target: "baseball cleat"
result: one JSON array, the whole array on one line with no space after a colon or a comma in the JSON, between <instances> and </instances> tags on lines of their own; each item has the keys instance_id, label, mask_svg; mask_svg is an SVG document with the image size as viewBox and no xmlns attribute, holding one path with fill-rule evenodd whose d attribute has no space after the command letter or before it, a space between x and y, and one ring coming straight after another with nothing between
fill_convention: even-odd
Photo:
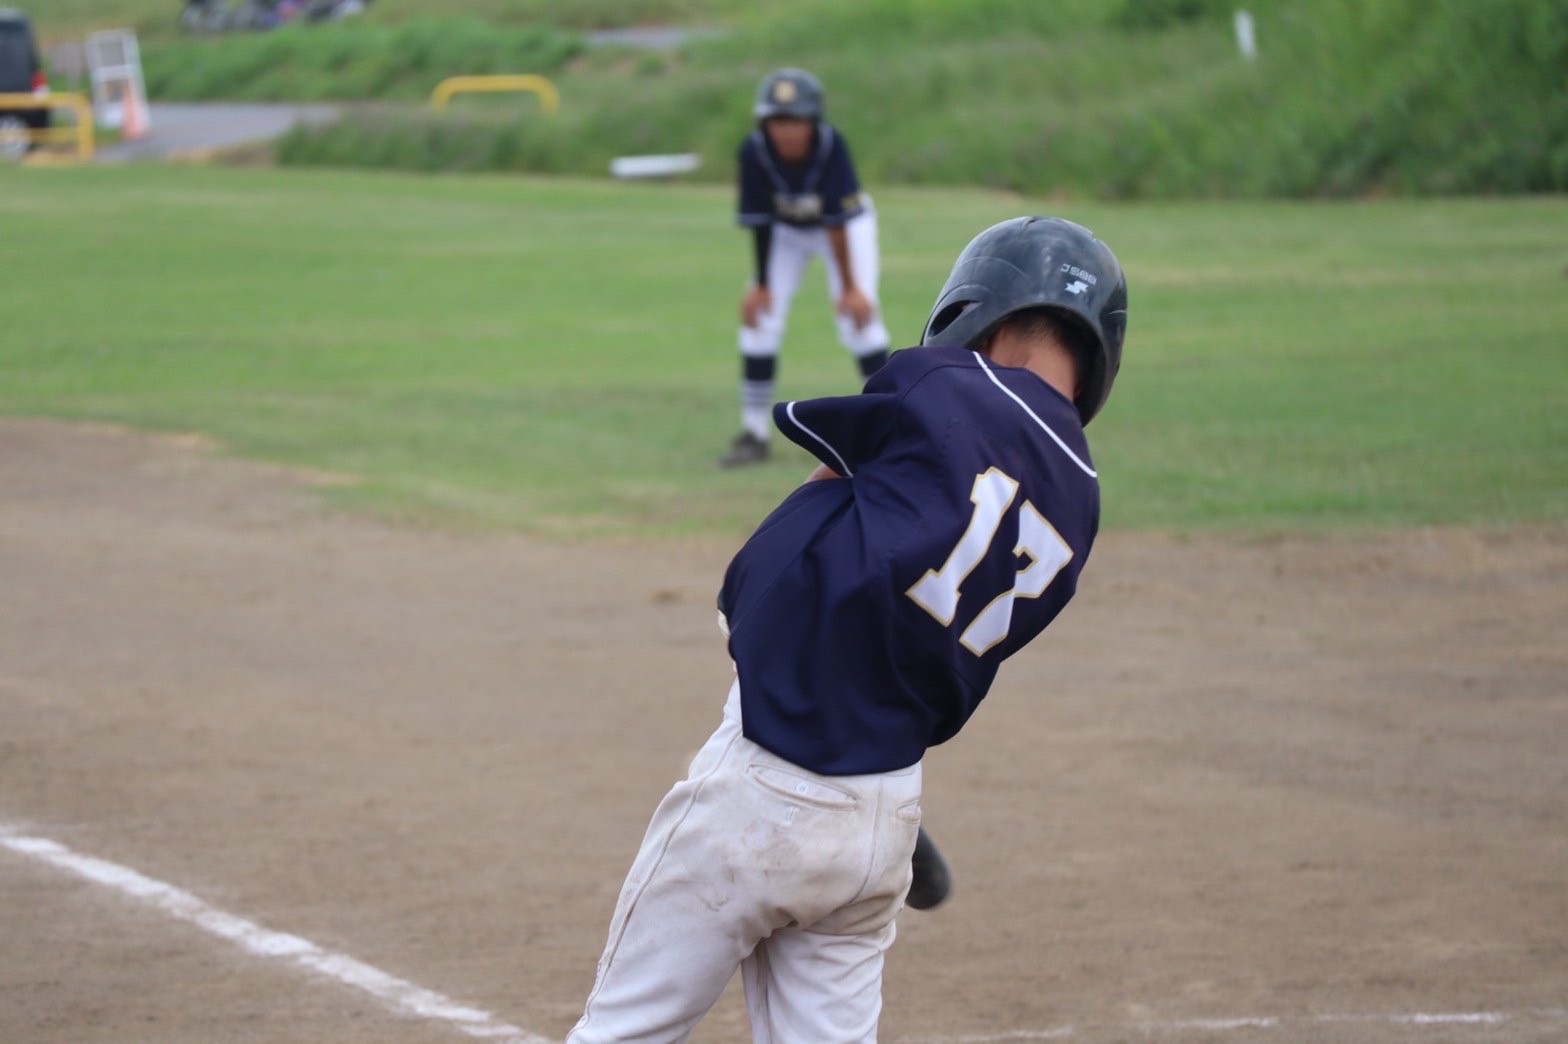
<instances>
[{"instance_id":1,"label":"baseball cleat","mask_svg":"<svg viewBox=\"0 0 1568 1044\"><path fill-rule=\"evenodd\" d=\"M952 877L946 861L922 826L919 831L916 847L912 859L913 881L905 902L908 906L918 910L928 910L945 901L951 893Z\"/></svg>"},{"instance_id":2,"label":"baseball cleat","mask_svg":"<svg viewBox=\"0 0 1568 1044\"><path fill-rule=\"evenodd\" d=\"M730 468L763 462L767 460L770 452L768 442L746 431L735 439L729 451L717 461L721 468Z\"/></svg>"}]
</instances>

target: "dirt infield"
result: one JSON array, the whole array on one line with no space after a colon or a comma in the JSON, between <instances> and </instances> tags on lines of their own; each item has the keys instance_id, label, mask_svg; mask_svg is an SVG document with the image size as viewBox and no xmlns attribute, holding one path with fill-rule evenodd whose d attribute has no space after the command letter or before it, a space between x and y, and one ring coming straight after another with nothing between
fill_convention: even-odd
<instances>
[{"instance_id":1,"label":"dirt infield","mask_svg":"<svg viewBox=\"0 0 1568 1044\"><path fill-rule=\"evenodd\" d=\"M955 865L957 894L937 912L904 914L888 968L884 1040L1562 1042L1568 1023L1568 529L1492 534L1445 530L1326 539L1103 537L1074 606L1004 677L967 732L927 760L927 822ZM462 537L389 527L322 509L305 477L216 457L189 441L42 422L0 421L0 832L52 841L188 891L215 908L357 960L545 1038L568 1030L589 987L615 894L653 805L716 721L730 673L710 606L733 543L560 547L512 537ZM401 1016L371 995L234 945L117 890L0 846L0 1041L436 1042L469 1039L452 1020ZM733 989L694 1040L748 1039Z\"/></svg>"}]
</instances>

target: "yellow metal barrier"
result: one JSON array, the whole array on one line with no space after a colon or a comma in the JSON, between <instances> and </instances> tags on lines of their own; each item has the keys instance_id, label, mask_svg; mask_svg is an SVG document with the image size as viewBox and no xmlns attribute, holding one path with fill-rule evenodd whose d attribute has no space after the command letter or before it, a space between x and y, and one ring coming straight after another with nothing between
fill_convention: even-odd
<instances>
[{"instance_id":1,"label":"yellow metal barrier","mask_svg":"<svg viewBox=\"0 0 1568 1044\"><path fill-rule=\"evenodd\" d=\"M512 75L483 75L459 76L446 79L437 85L431 96L432 107L438 111L446 108L452 96L459 93L513 91L531 91L539 96L542 110L547 114L553 114L559 109L559 96L552 82L543 77L531 74Z\"/></svg>"},{"instance_id":2,"label":"yellow metal barrier","mask_svg":"<svg viewBox=\"0 0 1568 1044\"><path fill-rule=\"evenodd\" d=\"M49 144L61 142L74 143L78 160L87 161L93 157L95 146L93 110L90 103L82 94L67 92L52 92L41 97L30 93L0 93L0 110L69 108L74 111L76 119L75 126L29 129L30 140L36 143Z\"/></svg>"}]
</instances>

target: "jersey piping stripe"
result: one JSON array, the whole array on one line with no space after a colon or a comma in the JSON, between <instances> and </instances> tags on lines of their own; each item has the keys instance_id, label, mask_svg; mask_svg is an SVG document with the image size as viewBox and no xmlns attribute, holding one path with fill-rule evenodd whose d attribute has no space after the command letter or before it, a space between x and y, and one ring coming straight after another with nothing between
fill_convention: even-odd
<instances>
[{"instance_id":1,"label":"jersey piping stripe","mask_svg":"<svg viewBox=\"0 0 1568 1044\"><path fill-rule=\"evenodd\" d=\"M982 356L975 354L976 360L991 380L1033 420L1084 473L1093 478L1097 478L1097 472L1078 457L1052 429L1017 395L1003 384Z\"/></svg>"},{"instance_id":2,"label":"jersey piping stripe","mask_svg":"<svg viewBox=\"0 0 1568 1044\"><path fill-rule=\"evenodd\" d=\"M784 406L787 415L795 426L808 435L830 453L838 463L839 474L845 477L850 477L853 473L836 449L824 439L808 427L801 423L794 413L795 402L791 401Z\"/></svg>"}]
</instances>

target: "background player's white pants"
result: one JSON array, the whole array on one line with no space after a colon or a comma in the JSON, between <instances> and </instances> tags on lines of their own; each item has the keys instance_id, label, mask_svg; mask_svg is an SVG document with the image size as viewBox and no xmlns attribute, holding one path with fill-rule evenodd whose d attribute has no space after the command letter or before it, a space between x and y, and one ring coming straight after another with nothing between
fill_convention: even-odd
<instances>
[{"instance_id":1,"label":"background player's white pants","mask_svg":"<svg viewBox=\"0 0 1568 1044\"><path fill-rule=\"evenodd\" d=\"M837 304L843 285L825 228L803 229L775 222L768 261L768 285L772 298L772 310L759 316L757 327L740 327L739 346L743 355L758 357L777 355L782 344L792 302L807 264L814 257L820 258L826 273L830 302ZM845 224L850 267L857 286L873 305L875 313L866 325L857 329L850 318L834 313L840 342L856 356L889 348L890 337L881 315L878 292L880 268L877 217L868 199L864 212Z\"/></svg>"},{"instance_id":2,"label":"background player's white pants","mask_svg":"<svg viewBox=\"0 0 1568 1044\"><path fill-rule=\"evenodd\" d=\"M620 896L584 1015L567 1039L574 1044L684 1041L740 967L755 1041L759 1044L846 1044L875 1041L880 1012L883 961L911 880L911 861L920 819L921 766L864 776L821 776L776 757L742 736L737 683L730 691L723 722L692 762L688 778L674 786L656 810Z\"/></svg>"}]
</instances>

